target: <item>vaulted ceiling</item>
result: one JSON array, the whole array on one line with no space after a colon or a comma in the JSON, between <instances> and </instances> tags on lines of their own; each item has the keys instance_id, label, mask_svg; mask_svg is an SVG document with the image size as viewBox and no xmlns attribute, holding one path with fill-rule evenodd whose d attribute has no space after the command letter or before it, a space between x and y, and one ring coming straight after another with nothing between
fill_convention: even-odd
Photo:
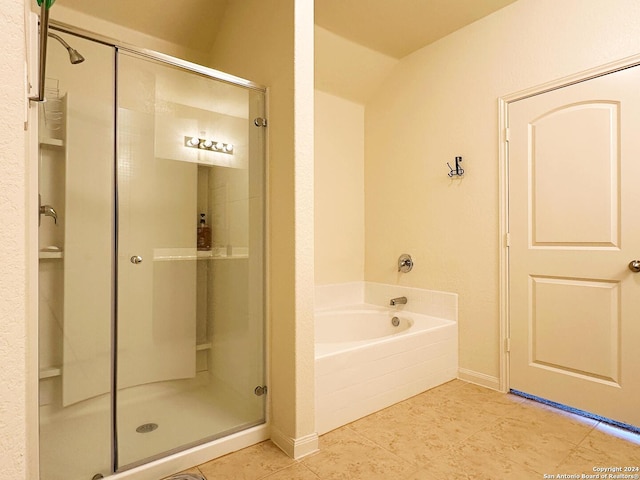
<instances>
[{"instance_id":1,"label":"vaulted ceiling","mask_svg":"<svg viewBox=\"0 0 640 480\"><path fill-rule=\"evenodd\" d=\"M215 41L219 26L223 18L228 2L244 0L181 0L177 1L139 0L57 0L56 5L62 5L86 14L156 37L192 50L208 52Z\"/></svg>"},{"instance_id":2,"label":"vaulted ceiling","mask_svg":"<svg viewBox=\"0 0 640 480\"><path fill-rule=\"evenodd\" d=\"M371 49L395 58L400 58L511 3L516 0L315 0L315 10L316 24L328 31ZM208 52L215 41L220 22L224 21L225 10L230 2L241 2L246 0L191 0L169 1L147 0L57 0L59 4L76 10L194 50Z\"/></svg>"},{"instance_id":3,"label":"vaulted ceiling","mask_svg":"<svg viewBox=\"0 0 640 480\"><path fill-rule=\"evenodd\" d=\"M315 20L316 24L335 34L389 56L399 59L515 1L516 0L315 0Z\"/></svg>"}]
</instances>

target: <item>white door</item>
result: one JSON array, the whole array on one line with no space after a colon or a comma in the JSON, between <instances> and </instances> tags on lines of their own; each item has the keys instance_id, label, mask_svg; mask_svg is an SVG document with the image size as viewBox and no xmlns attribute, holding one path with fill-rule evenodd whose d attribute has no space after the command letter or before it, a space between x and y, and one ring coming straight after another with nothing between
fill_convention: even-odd
<instances>
[{"instance_id":1,"label":"white door","mask_svg":"<svg viewBox=\"0 0 640 480\"><path fill-rule=\"evenodd\" d=\"M634 67L511 103L508 110L509 134L509 247L510 357L510 388L640 427L640 273L633 273L629 263L640 258L640 67Z\"/></svg>"}]
</instances>

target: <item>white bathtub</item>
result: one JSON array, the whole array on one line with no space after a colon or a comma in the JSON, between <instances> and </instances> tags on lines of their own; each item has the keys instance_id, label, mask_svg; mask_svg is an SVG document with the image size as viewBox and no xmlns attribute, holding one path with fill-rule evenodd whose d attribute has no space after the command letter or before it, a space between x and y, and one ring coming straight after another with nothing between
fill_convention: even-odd
<instances>
[{"instance_id":1,"label":"white bathtub","mask_svg":"<svg viewBox=\"0 0 640 480\"><path fill-rule=\"evenodd\" d=\"M347 343L352 347L364 341L383 338L387 336L401 334L413 327L414 321L411 316L398 311L367 305L344 307L316 312L315 317L315 341L319 349L329 353L334 349L343 350ZM392 322L393 317L398 319L398 325L394 326Z\"/></svg>"},{"instance_id":2,"label":"white bathtub","mask_svg":"<svg viewBox=\"0 0 640 480\"><path fill-rule=\"evenodd\" d=\"M454 321L406 311L401 308L387 308L366 304L317 311L315 315L316 341L315 363L316 371L316 430L322 434L424 391L456 378L458 365L457 323ZM400 321L397 327L392 325L393 316Z\"/></svg>"}]
</instances>

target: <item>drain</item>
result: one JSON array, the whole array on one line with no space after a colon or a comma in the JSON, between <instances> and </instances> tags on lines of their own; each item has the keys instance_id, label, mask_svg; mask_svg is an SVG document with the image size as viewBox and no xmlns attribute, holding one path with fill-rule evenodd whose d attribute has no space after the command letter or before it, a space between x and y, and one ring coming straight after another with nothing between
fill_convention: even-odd
<instances>
[{"instance_id":1,"label":"drain","mask_svg":"<svg viewBox=\"0 0 640 480\"><path fill-rule=\"evenodd\" d=\"M146 423L136 428L136 432L141 433L148 433L153 431L157 429L158 428L158 424L154 423Z\"/></svg>"},{"instance_id":2,"label":"drain","mask_svg":"<svg viewBox=\"0 0 640 480\"><path fill-rule=\"evenodd\" d=\"M205 480L204 476L197 474L187 473L185 474L177 474L172 476L167 480Z\"/></svg>"},{"instance_id":3,"label":"drain","mask_svg":"<svg viewBox=\"0 0 640 480\"><path fill-rule=\"evenodd\" d=\"M399 318L395 316L394 315L391 322L394 327L395 327L399 326L400 322Z\"/></svg>"}]
</instances>

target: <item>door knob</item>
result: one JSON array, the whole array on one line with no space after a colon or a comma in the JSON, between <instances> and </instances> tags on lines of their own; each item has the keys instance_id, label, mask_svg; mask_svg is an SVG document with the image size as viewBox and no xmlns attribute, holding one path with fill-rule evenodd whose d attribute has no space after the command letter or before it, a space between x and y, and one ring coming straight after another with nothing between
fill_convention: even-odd
<instances>
[{"instance_id":1,"label":"door knob","mask_svg":"<svg viewBox=\"0 0 640 480\"><path fill-rule=\"evenodd\" d=\"M632 272L636 273L640 272L640 260L633 260L629 263L628 267Z\"/></svg>"},{"instance_id":2,"label":"door knob","mask_svg":"<svg viewBox=\"0 0 640 480\"><path fill-rule=\"evenodd\" d=\"M142 263L143 259L141 256L132 256L130 259L131 263L135 264L139 264Z\"/></svg>"}]
</instances>

